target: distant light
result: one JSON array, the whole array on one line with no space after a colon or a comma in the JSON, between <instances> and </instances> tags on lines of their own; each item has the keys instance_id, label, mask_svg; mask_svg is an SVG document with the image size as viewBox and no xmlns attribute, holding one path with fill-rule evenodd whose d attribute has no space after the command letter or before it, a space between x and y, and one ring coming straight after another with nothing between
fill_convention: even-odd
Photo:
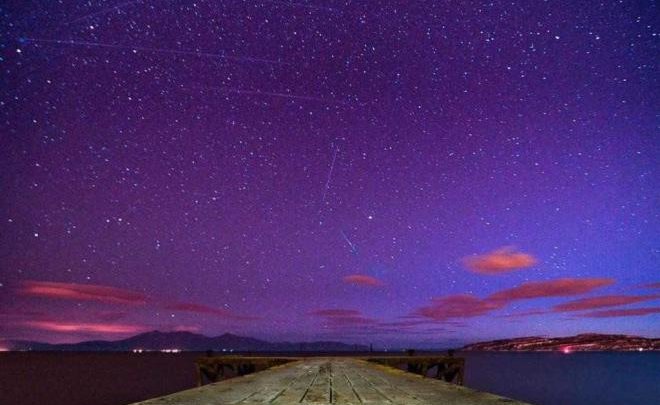
<instances>
[{"instance_id":1,"label":"distant light","mask_svg":"<svg viewBox=\"0 0 660 405\"><path fill-rule=\"evenodd\" d=\"M568 354L572 353L572 351L570 347L564 347L562 350L562 351L564 354Z\"/></svg>"},{"instance_id":2,"label":"distant light","mask_svg":"<svg viewBox=\"0 0 660 405\"><path fill-rule=\"evenodd\" d=\"M642 352L644 351L644 348L641 348L641 347L637 349L637 351Z\"/></svg>"}]
</instances>

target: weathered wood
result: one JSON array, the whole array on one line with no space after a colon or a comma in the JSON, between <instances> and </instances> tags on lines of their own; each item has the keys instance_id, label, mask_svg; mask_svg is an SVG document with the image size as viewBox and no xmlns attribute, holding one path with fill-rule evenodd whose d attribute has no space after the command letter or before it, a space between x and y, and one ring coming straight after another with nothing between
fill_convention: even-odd
<instances>
[{"instance_id":1,"label":"weathered wood","mask_svg":"<svg viewBox=\"0 0 660 405\"><path fill-rule=\"evenodd\" d=\"M363 358L366 360L388 366L395 367L405 366L408 371L425 377L429 371L435 369L435 377L443 379L447 382L455 382L461 386L463 382L465 363L464 358L449 356L399 356L377 357L372 356Z\"/></svg>"},{"instance_id":2,"label":"weathered wood","mask_svg":"<svg viewBox=\"0 0 660 405\"><path fill-rule=\"evenodd\" d=\"M315 358L289 359L288 363L270 368L266 370L139 403L143 405L215 405L300 404L315 405L326 404L349 405L367 404L420 405L450 404L457 405L492 405L506 403L521 405L524 403L481 392L434 379L426 378L375 362L352 358L333 357L331 358Z\"/></svg>"},{"instance_id":3,"label":"weathered wood","mask_svg":"<svg viewBox=\"0 0 660 405\"><path fill-rule=\"evenodd\" d=\"M284 357L259 357L237 356L209 356L196 359L197 381L198 386L203 385L205 380L209 382L217 382L228 373L240 376L263 370L275 366L298 360L298 358Z\"/></svg>"}]
</instances>

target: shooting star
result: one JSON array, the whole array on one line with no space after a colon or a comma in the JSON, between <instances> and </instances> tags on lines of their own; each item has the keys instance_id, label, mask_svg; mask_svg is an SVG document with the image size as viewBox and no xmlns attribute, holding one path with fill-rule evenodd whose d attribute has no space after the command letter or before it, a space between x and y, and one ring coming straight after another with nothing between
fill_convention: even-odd
<instances>
[{"instance_id":1,"label":"shooting star","mask_svg":"<svg viewBox=\"0 0 660 405\"><path fill-rule=\"evenodd\" d=\"M337 146L336 148L334 148L333 158L331 162L330 168L325 185L324 190L321 201L321 210L325 202L328 190L329 190L330 184L332 177L333 172L335 163L339 149Z\"/></svg>"},{"instance_id":2,"label":"shooting star","mask_svg":"<svg viewBox=\"0 0 660 405\"><path fill-rule=\"evenodd\" d=\"M116 5L111 7L105 8L95 12L90 13L75 19L64 24L69 25L95 17L107 14L113 11L122 11L122 8L145 1L146 0L134 0L132 1L127 1Z\"/></svg>"},{"instance_id":3,"label":"shooting star","mask_svg":"<svg viewBox=\"0 0 660 405\"><path fill-rule=\"evenodd\" d=\"M353 255L357 255L358 251L356 245L351 242L351 241L344 232L343 230L340 230L340 232L345 241L347 242L351 250L351 252Z\"/></svg>"},{"instance_id":4,"label":"shooting star","mask_svg":"<svg viewBox=\"0 0 660 405\"><path fill-rule=\"evenodd\" d=\"M312 96L300 95L289 93L273 92L257 90L249 90L236 88L226 87L202 86L193 86L194 88L202 90L215 90L228 93L274 97L293 99L324 102L322 103L337 104L348 105L348 103Z\"/></svg>"},{"instance_id":5,"label":"shooting star","mask_svg":"<svg viewBox=\"0 0 660 405\"><path fill-rule=\"evenodd\" d=\"M308 4L292 2L288 2L275 0L270 0L269 3L282 5L292 7L299 7L306 8L314 10L327 11L335 13L339 13L339 10L330 7L318 6Z\"/></svg>"},{"instance_id":6,"label":"shooting star","mask_svg":"<svg viewBox=\"0 0 660 405\"><path fill-rule=\"evenodd\" d=\"M113 49L149 52L177 55L195 56L205 58L214 58L238 61L260 63L282 65L286 63L280 61L262 58L230 56L224 54L196 51L188 51L163 48L155 48L139 46L120 45L96 42L73 40L43 39L37 38L21 38L21 42L48 43L62 45L108 48Z\"/></svg>"}]
</instances>

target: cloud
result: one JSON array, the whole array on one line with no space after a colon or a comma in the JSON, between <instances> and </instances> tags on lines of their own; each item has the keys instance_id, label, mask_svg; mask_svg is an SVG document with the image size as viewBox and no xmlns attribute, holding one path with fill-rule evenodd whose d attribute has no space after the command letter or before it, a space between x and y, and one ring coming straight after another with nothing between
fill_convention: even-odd
<instances>
[{"instance_id":1,"label":"cloud","mask_svg":"<svg viewBox=\"0 0 660 405\"><path fill-rule=\"evenodd\" d=\"M420 308L414 313L417 315L441 321L458 318L469 318L484 315L502 307L503 303L487 300L483 300L468 294L461 294L433 299L432 305Z\"/></svg>"},{"instance_id":2,"label":"cloud","mask_svg":"<svg viewBox=\"0 0 660 405\"><path fill-rule=\"evenodd\" d=\"M505 302L517 300L539 298L569 296L587 293L593 290L613 284L615 280L608 278L563 278L549 281L531 282L523 283L516 287L500 291L491 295L488 300L500 302Z\"/></svg>"},{"instance_id":3,"label":"cloud","mask_svg":"<svg viewBox=\"0 0 660 405\"><path fill-rule=\"evenodd\" d=\"M21 294L77 301L81 300L130 305L141 305L147 303L147 295L138 292L102 285L33 281L24 281L19 290ZM151 304L172 311L177 311L206 314L231 319L256 319L252 317L238 315L226 310L193 303L181 302L170 303L151 299ZM120 319L123 313L100 313L100 320L107 321ZM117 318L112 319L113 315Z\"/></svg>"},{"instance_id":4,"label":"cloud","mask_svg":"<svg viewBox=\"0 0 660 405\"><path fill-rule=\"evenodd\" d=\"M433 299L431 305L421 307L408 316L412 319L422 317L445 323L461 319L470 318L485 315L505 307L509 302L517 300L552 297L579 295L614 283L614 279L600 278L587 278L577 279L566 278L547 281L523 283L515 287L497 292L483 299L470 294L458 294ZM545 310L534 310L526 312L509 314L500 316L506 318L514 318L546 314L550 312ZM570 302L576 305L588 305L579 303L587 300L577 300ZM601 301L601 305L606 301ZM595 305L596 301L591 303Z\"/></svg>"},{"instance_id":5,"label":"cloud","mask_svg":"<svg viewBox=\"0 0 660 405\"><path fill-rule=\"evenodd\" d=\"M203 314L208 314L217 316L222 318L235 319L257 319L253 317L237 315L230 311L225 309L217 308L199 304L183 302L167 304L165 307L167 310L176 311L196 313Z\"/></svg>"},{"instance_id":6,"label":"cloud","mask_svg":"<svg viewBox=\"0 0 660 405\"><path fill-rule=\"evenodd\" d=\"M504 273L531 267L537 263L536 258L529 254L515 251L513 247L504 247L486 254L464 258L463 262L470 271L481 274L491 275Z\"/></svg>"},{"instance_id":7,"label":"cloud","mask_svg":"<svg viewBox=\"0 0 660 405\"><path fill-rule=\"evenodd\" d=\"M553 311L558 312L562 312L588 310L598 308L617 306L651 300L659 298L660 296L637 296L615 295L592 297L579 299L556 305L553 307Z\"/></svg>"},{"instance_id":8,"label":"cloud","mask_svg":"<svg viewBox=\"0 0 660 405\"><path fill-rule=\"evenodd\" d=\"M607 310L590 312L580 315L583 317L598 318L621 317L641 316L653 314L660 313L660 307L650 307L646 308L622 309Z\"/></svg>"},{"instance_id":9,"label":"cloud","mask_svg":"<svg viewBox=\"0 0 660 405\"><path fill-rule=\"evenodd\" d=\"M147 330L144 326L127 324L97 323L64 322L56 321L47 321L26 321L22 324L31 328L50 331L71 333L74 332L108 334L129 334L143 332Z\"/></svg>"},{"instance_id":10,"label":"cloud","mask_svg":"<svg viewBox=\"0 0 660 405\"><path fill-rule=\"evenodd\" d=\"M21 294L68 300L75 300L98 301L118 304L133 305L140 305L146 303L146 295L134 291L99 285L37 281L23 281L19 291Z\"/></svg>"},{"instance_id":11,"label":"cloud","mask_svg":"<svg viewBox=\"0 0 660 405\"><path fill-rule=\"evenodd\" d=\"M645 285L645 287L649 288L660 289L660 282L653 282L655 283L650 283Z\"/></svg>"},{"instance_id":12,"label":"cloud","mask_svg":"<svg viewBox=\"0 0 660 405\"><path fill-rule=\"evenodd\" d=\"M344 276L343 281L349 284L365 286L374 287L379 287L385 284L377 278L366 275L356 274Z\"/></svg>"}]
</instances>

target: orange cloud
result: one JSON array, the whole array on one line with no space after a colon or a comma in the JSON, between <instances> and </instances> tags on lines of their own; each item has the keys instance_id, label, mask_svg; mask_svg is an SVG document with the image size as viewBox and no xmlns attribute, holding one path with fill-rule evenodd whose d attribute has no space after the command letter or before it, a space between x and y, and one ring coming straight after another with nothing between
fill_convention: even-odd
<instances>
[{"instance_id":1,"label":"orange cloud","mask_svg":"<svg viewBox=\"0 0 660 405\"><path fill-rule=\"evenodd\" d=\"M57 332L64 332L68 333L75 332L109 334L128 334L146 331L145 327L140 325L120 324L98 323L82 323L70 322L48 321L26 321L22 324L32 328Z\"/></svg>"},{"instance_id":2,"label":"orange cloud","mask_svg":"<svg viewBox=\"0 0 660 405\"><path fill-rule=\"evenodd\" d=\"M517 252L511 247L504 247L486 254L477 256L464 258L463 262L470 271L481 274L486 274L491 275L514 271L533 266L538 262L535 257L527 253Z\"/></svg>"},{"instance_id":3,"label":"orange cloud","mask_svg":"<svg viewBox=\"0 0 660 405\"><path fill-rule=\"evenodd\" d=\"M552 311L559 312L576 311L593 309L598 308L624 305L639 302L651 300L659 298L660 296L636 296L614 295L607 296L602 296L578 299L554 306Z\"/></svg>"},{"instance_id":4,"label":"orange cloud","mask_svg":"<svg viewBox=\"0 0 660 405\"><path fill-rule=\"evenodd\" d=\"M59 299L97 301L130 305L140 305L146 303L146 295L134 291L99 285L37 281L24 281L19 291L22 294Z\"/></svg>"},{"instance_id":5,"label":"orange cloud","mask_svg":"<svg viewBox=\"0 0 660 405\"><path fill-rule=\"evenodd\" d=\"M495 301L502 302L517 300L538 298L568 296L583 294L599 288L613 284L614 280L610 278L564 278L555 280L536 282L530 282L524 283L514 288L503 290L491 295L488 299Z\"/></svg>"},{"instance_id":6,"label":"orange cloud","mask_svg":"<svg viewBox=\"0 0 660 405\"><path fill-rule=\"evenodd\" d=\"M480 299L472 295L466 294L461 294L433 299L432 305L420 308L414 314L441 321L458 318L468 318L483 315L502 307L503 303Z\"/></svg>"},{"instance_id":7,"label":"orange cloud","mask_svg":"<svg viewBox=\"0 0 660 405\"><path fill-rule=\"evenodd\" d=\"M344 282L349 284L365 286L374 287L379 287L384 285L384 283L378 279L367 275L353 274L354 275L345 276L343 279Z\"/></svg>"},{"instance_id":8,"label":"orange cloud","mask_svg":"<svg viewBox=\"0 0 660 405\"><path fill-rule=\"evenodd\" d=\"M597 318L620 317L641 316L653 314L660 313L660 307L651 307L647 308L621 309L607 310L590 312L580 315L584 317Z\"/></svg>"}]
</instances>

